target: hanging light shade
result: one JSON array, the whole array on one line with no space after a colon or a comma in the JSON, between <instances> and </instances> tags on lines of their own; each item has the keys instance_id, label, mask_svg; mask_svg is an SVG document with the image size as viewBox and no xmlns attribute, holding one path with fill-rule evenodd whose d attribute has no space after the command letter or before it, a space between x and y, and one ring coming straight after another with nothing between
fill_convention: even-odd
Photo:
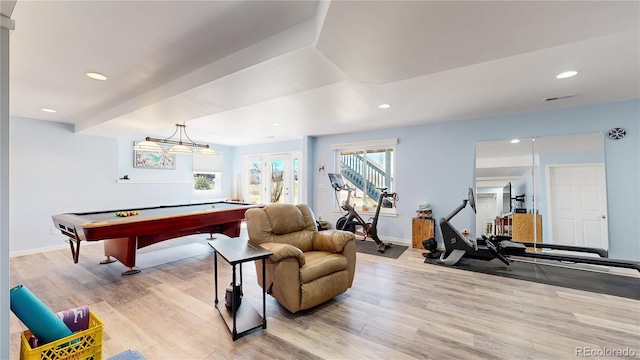
<instances>
[{"instance_id":1,"label":"hanging light shade","mask_svg":"<svg viewBox=\"0 0 640 360\"><path fill-rule=\"evenodd\" d=\"M196 155L213 156L218 156L218 153L208 147L210 146L206 144L198 144L189 138L186 132L186 125L184 124L175 124L176 129L172 135L167 138L162 139L147 137L146 140L138 143L134 146L134 150L150 151L155 152L162 152L163 150L159 144L169 144L174 145L167 151L169 154L190 155L194 154L193 148L203 148L197 152ZM178 140L171 139L178 134ZM188 140L189 141L183 141L183 136Z\"/></svg>"},{"instance_id":2,"label":"hanging light shade","mask_svg":"<svg viewBox=\"0 0 640 360\"><path fill-rule=\"evenodd\" d=\"M150 141L144 140L146 141L139 142L135 144L133 149L138 151L157 152L163 152L163 150L157 143Z\"/></svg>"},{"instance_id":3,"label":"hanging light shade","mask_svg":"<svg viewBox=\"0 0 640 360\"><path fill-rule=\"evenodd\" d=\"M170 154L185 155L192 155L193 151L188 147L187 146L178 144L171 147L167 152Z\"/></svg>"},{"instance_id":4,"label":"hanging light shade","mask_svg":"<svg viewBox=\"0 0 640 360\"><path fill-rule=\"evenodd\" d=\"M196 151L196 155L205 156L219 156L219 154L211 148L207 147L202 149L197 152Z\"/></svg>"}]
</instances>

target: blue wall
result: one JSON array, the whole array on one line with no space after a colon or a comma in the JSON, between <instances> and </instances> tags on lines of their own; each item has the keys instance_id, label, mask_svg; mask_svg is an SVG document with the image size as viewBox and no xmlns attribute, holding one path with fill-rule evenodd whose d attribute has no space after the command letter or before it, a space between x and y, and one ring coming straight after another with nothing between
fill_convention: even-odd
<instances>
[{"instance_id":1,"label":"blue wall","mask_svg":"<svg viewBox=\"0 0 640 360\"><path fill-rule=\"evenodd\" d=\"M303 147L303 142L300 138L299 140L294 140L279 142L233 147L233 171L237 174L242 174L243 157L249 155L274 154L295 151L301 151Z\"/></svg>"},{"instance_id":2,"label":"blue wall","mask_svg":"<svg viewBox=\"0 0 640 360\"><path fill-rule=\"evenodd\" d=\"M606 132L613 127L621 127L627 129L627 136L619 141L605 140L608 198L610 253L613 258L640 260L639 222L640 210L639 170L640 166L640 100L628 101L500 116L478 119L319 137L316 141L314 152L314 168L324 164L329 170L335 165L331 144L376 140L397 137L396 156L396 190L399 195L397 218L385 217L379 221L379 231L382 236L399 239L411 239L411 219L414 215L418 202L429 202L436 218L447 215L466 197L468 187L475 187L475 145L476 141L518 138L534 136L567 135L581 133ZM315 213L334 223L341 214L333 210L333 193L326 175L317 175L313 176ZM471 228L475 223L472 210L468 207L452 220L453 225L460 228Z\"/></svg>"},{"instance_id":3,"label":"blue wall","mask_svg":"<svg viewBox=\"0 0 640 360\"><path fill-rule=\"evenodd\" d=\"M62 213L122 209L173 204L182 204L197 200L193 191L191 157L182 155L177 156L176 170L133 169L133 139L113 139L73 133L73 125L16 117L11 117L10 146L11 151L10 166L10 252L14 254L51 248L68 247L64 242L66 237L58 233L52 233L53 224L51 216ZM226 169L230 169L232 164L231 147L212 146L215 150L223 152ZM125 173L133 180L152 183L116 183ZM222 198L226 198L229 192L223 179Z\"/></svg>"},{"instance_id":4,"label":"blue wall","mask_svg":"<svg viewBox=\"0 0 640 360\"><path fill-rule=\"evenodd\" d=\"M613 127L625 127L628 135L620 141L605 140L608 201L610 252L612 257L640 261L640 189L640 100L628 101L469 120L319 137L242 147L213 147L225 153L225 171L234 183L237 175L242 174L243 155L297 151L302 151L302 159L311 161L301 173L309 175L304 188L311 189L308 201L316 215L334 223L340 215L334 208L334 194L326 174L335 166L331 144L398 138L396 149L396 190L399 195L397 217L380 218L379 229L381 236L408 242L411 237L411 221L418 203L429 202L437 218L447 215L467 197L467 189L475 186L475 145L477 141L582 133L606 132ZM152 170L148 172L131 168L131 139L109 139L73 133L70 125L18 118L11 118L11 202L10 207L11 253L45 248L63 243L64 236L51 234L51 215L66 212L91 211L174 203L187 203L193 199L191 184L183 182L191 177L190 167L179 162L177 171ZM176 184L116 184L115 180L125 174L143 177L168 176L176 180ZM475 221L471 209L467 208L452 220L455 227L473 229ZM325 175L316 171L320 165L325 165ZM28 140L39 139L35 144Z\"/></svg>"}]
</instances>

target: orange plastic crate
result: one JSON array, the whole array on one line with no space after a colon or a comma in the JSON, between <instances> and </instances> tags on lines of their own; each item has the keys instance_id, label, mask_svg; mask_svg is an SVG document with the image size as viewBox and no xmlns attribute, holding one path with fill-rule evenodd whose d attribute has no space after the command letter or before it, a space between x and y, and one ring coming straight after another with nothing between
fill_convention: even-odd
<instances>
[{"instance_id":1,"label":"orange plastic crate","mask_svg":"<svg viewBox=\"0 0 640 360\"><path fill-rule=\"evenodd\" d=\"M21 343L20 360L78 360L87 359L102 360L103 330L103 323L91 310L89 313L89 328L53 342L34 348L31 347L28 341L32 334L29 330L24 331L21 336Z\"/></svg>"}]
</instances>

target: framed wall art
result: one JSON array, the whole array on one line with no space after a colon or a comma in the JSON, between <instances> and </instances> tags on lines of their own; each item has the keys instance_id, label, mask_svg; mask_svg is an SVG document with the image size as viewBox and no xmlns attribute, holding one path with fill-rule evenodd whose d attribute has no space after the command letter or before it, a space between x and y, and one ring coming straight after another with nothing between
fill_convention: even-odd
<instances>
[{"instance_id":1,"label":"framed wall art","mask_svg":"<svg viewBox=\"0 0 640 360\"><path fill-rule=\"evenodd\" d=\"M134 159L133 168L153 169L176 170L176 155L172 154L153 152L134 150L133 161Z\"/></svg>"}]
</instances>

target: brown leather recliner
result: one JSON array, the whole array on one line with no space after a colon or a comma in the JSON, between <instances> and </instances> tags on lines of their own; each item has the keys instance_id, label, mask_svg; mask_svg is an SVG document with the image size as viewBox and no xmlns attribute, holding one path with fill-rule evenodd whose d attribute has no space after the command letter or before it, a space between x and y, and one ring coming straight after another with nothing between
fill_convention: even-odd
<instances>
[{"instance_id":1,"label":"brown leather recliner","mask_svg":"<svg viewBox=\"0 0 640 360\"><path fill-rule=\"evenodd\" d=\"M346 291L352 284L354 276L356 259L354 233L336 230L318 232L314 215L307 205L274 204L261 208L253 208L246 211L245 215L250 243L258 245L274 253L266 261L266 284L262 284L262 261L255 261L258 283L285 308L294 313L300 310L308 309L325 302Z\"/></svg>"}]
</instances>

